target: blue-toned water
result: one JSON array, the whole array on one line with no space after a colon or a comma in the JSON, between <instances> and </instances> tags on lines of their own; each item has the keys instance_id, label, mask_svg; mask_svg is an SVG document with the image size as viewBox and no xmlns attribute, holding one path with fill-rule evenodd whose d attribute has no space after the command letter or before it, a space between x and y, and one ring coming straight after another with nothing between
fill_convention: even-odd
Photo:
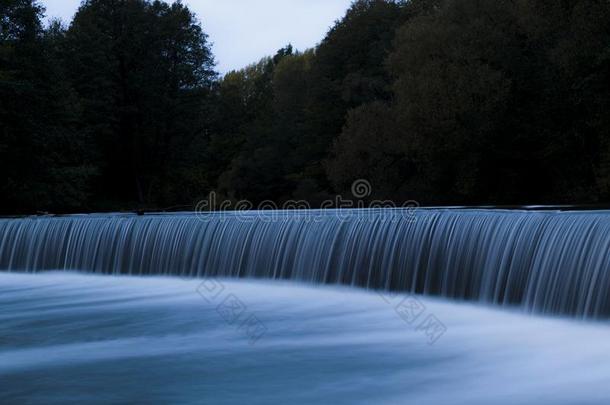
<instances>
[{"instance_id":1,"label":"blue-toned water","mask_svg":"<svg viewBox=\"0 0 610 405\"><path fill-rule=\"evenodd\" d=\"M0 220L0 270L14 271L73 270L96 273L139 275L171 275L185 277L208 277L212 276L281 279L327 284L341 284L374 289L411 292L520 308L529 312L563 314L584 318L609 318L610 311L610 212L517 211L450 209L375 209L367 210L260 211L145 215L94 215Z\"/></svg>"},{"instance_id":2,"label":"blue-toned water","mask_svg":"<svg viewBox=\"0 0 610 405\"><path fill-rule=\"evenodd\" d=\"M73 403L118 403L267 404L271 403L380 404L607 404L610 400L610 329L606 324L534 317L509 311L426 298L381 295L347 288L314 286L280 282L210 280L203 286L196 280L81 275L58 273L32 275L0 273L0 403L58 404ZM422 303L423 314L413 323L406 322L394 308L405 298ZM432 344L425 330L416 330L419 323L431 314L446 326L446 332ZM237 321L227 317L218 306L231 295L246 307ZM240 328L240 321L256 316L264 329Z\"/></svg>"},{"instance_id":3,"label":"blue-toned water","mask_svg":"<svg viewBox=\"0 0 610 405\"><path fill-rule=\"evenodd\" d=\"M120 403L251 404L285 403L372 404L610 404L610 211L513 211L485 209L352 210L191 213L142 215L110 214L0 219L0 404Z\"/></svg>"}]
</instances>

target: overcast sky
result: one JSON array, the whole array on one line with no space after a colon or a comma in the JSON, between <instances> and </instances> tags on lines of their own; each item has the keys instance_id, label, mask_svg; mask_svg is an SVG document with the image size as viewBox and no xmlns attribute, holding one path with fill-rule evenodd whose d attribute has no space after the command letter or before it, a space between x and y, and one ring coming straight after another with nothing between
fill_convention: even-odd
<instances>
[{"instance_id":1,"label":"overcast sky","mask_svg":"<svg viewBox=\"0 0 610 405\"><path fill-rule=\"evenodd\" d=\"M318 44L335 20L342 17L352 0L182 0L196 13L212 43L215 56L218 63L217 70L222 73L243 67L265 56L274 54L276 50L289 43L300 51ZM45 5L47 18L58 17L68 23L78 7L80 0L42 0L41 3Z\"/></svg>"}]
</instances>

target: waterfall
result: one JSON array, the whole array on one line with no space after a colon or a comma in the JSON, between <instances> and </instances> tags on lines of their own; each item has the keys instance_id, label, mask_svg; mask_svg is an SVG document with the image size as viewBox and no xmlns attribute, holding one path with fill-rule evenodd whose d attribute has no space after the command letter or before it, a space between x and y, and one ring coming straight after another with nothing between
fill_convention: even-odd
<instances>
[{"instance_id":1,"label":"waterfall","mask_svg":"<svg viewBox=\"0 0 610 405\"><path fill-rule=\"evenodd\" d=\"M373 289L408 292L518 307L531 312L559 314L588 318L610 318L610 211L517 211L481 209L370 209L366 210L315 210L156 214L139 216L128 214L101 214L13 219L0 219L0 271L34 272L50 270L73 270L96 273L136 275L169 275L185 277L237 277L286 279L317 283L344 284Z\"/></svg>"}]
</instances>

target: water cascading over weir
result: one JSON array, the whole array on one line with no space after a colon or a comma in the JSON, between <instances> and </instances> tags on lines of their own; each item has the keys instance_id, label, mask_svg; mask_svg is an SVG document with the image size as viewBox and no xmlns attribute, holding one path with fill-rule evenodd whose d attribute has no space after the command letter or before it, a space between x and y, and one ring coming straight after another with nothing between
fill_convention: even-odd
<instances>
[{"instance_id":1,"label":"water cascading over weir","mask_svg":"<svg viewBox=\"0 0 610 405\"><path fill-rule=\"evenodd\" d=\"M101 214L11 219L0 219L0 271L31 272L64 270L121 275L166 275L186 277L236 277L282 279L329 284L343 284L372 289L408 292L517 307L533 312L558 314L584 318L610 319L610 211L520 211L481 209L373 209L369 210L320 210L153 214L140 216L128 214Z\"/></svg>"}]
</instances>

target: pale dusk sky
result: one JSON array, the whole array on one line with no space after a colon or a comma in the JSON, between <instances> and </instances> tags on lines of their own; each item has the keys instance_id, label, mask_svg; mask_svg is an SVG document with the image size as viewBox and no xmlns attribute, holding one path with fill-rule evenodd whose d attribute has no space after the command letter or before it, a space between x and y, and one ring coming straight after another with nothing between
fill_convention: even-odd
<instances>
[{"instance_id":1,"label":"pale dusk sky","mask_svg":"<svg viewBox=\"0 0 610 405\"><path fill-rule=\"evenodd\" d=\"M213 46L213 50L217 63L217 70L222 73L243 67L251 63L258 61L261 57L274 54L276 50L290 43L297 49L302 50L312 47L319 43L336 19L341 18L351 3L351 0L183 0L197 15ZM42 0L41 2L46 8L47 19L58 17L68 24L79 5L81 0Z\"/></svg>"}]
</instances>

